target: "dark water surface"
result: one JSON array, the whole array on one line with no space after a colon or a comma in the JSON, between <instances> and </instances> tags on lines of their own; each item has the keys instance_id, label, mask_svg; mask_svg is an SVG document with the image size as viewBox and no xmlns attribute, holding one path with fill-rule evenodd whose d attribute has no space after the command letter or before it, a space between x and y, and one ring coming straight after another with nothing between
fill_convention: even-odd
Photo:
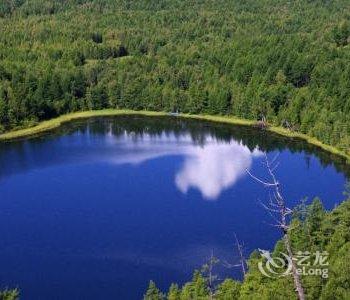
<instances>
[{"instance_id":1,"label":"dark water surface","mask_svg":"<svg viewBox=\"0 0 350 300\"><path fill-rule=\"evenodd\" d=\"M170 118L149 118L133 116L110 119L95 119L71 123L52 133L36 138L0 144L0 287L20 287L22 299L141 299L151 278L164 290L172 281L181 283L190 279L193 270L201 266L213 251L215 256L232 263L237 263L237 254L234 249L234 231L245 245L245 255L257 248L270 249L279 237L278 231L269 225L273 221L258 203L268 198L270 192L247 176L246 169L259 176L268 178L263 163L265 150L271 159L278 152L280 164L277 172L290 208L297 205L302 198L319 196L328 210L343 200L342 192L349 170L342 161L299 141L279 137L249 128ZM219 268L221 275L239 278L239 270Z\"/></svg>"}]
</instances>

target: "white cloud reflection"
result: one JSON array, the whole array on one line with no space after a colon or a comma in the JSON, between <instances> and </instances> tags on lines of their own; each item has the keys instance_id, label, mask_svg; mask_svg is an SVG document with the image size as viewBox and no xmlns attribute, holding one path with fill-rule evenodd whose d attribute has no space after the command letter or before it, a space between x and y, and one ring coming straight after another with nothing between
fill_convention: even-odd
<instances>
[{"instance_id":1,"label":"white cloud reflection","mask_svg":"<svg viewBox=\"0 0 350 300\"><path fill-rule=\"evenodd\" d=\"M161 134L163 135L153 136L145 134L141 137L134 137L127 133L117 138L110 135L107 138L108 143L112 143L114 147L118 147L118 155L112 159L114 163L122 164L126 163L137 164L153 159L165 156L180 155L186 157L184 162L175 176L175 183L177 187L181 192L186 193L192 188L199 190L204 198L211 200L217 199L224 190L234 185L239 179L245 175L245 170L251 168L252 163L254 156L259 156L263 153L257 149L252 152L245 146L235 141L226 142L222 142L210 137L206 138L204 145L198 145L194 144L190 135L184 135L178 136Z\"/></svg>"},{"instance_id":2,"label":"white cloud reflection","mask_svg":"<svg viewBox=\"0 0 350 300\"><path fill-rule=\"evenodd\" d=\"M213 143L203 147L204 148L194 147L192 153L187 157L181 170L177 173L175 181L177 186L182 192L186 193L191 187L196 188L202 193L202 196L208 199L216 199L220 194L224 190L235 184L239 178L245 174L245 170L250 168L252 164L252 156L259 155L260 151L255 150L252 154L248 148L236 142L231 141L230 144L225 144Z\"/></svg>"}]
</instances>

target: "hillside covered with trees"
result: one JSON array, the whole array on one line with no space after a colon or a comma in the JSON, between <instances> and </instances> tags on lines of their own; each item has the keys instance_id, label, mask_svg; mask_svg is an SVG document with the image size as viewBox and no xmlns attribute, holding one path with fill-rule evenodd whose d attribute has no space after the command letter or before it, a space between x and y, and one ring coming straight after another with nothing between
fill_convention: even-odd
<instances>
[{"instance_id":1,"label":"hillside covered with trees","mask_svg":"<svg viewBox=\"0 0 350 300\"><path fill-rule=\"evenodd\" d=\"M191 1L145 0L128 1L118 0L7 0L0 3L0 132L30 126L40 121L73 111L107 108L122 108L173 111L193 113L222 114L257 120L265 116L270 123L290 128L308 134L349 154L350 144L350 9L348 0L298 0L294 1L278 0L195 0Z\"/></svg>"}]
</instances>

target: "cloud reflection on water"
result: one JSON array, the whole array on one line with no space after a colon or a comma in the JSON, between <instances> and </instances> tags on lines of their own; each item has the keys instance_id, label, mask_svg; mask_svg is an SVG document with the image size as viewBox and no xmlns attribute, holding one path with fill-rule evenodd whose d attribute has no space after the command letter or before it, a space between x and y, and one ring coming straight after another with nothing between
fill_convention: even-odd
<instances>
[{"instance_id":1,"label":"cloud reflection on water","mask_svg":"<svg viewBox=\"0 0 350 300\"><path fill-rule=\"evenodd\" d=\"M204 198L210 200L216 200L224 190L234 185L239 179L245 175L245 170L251 168L252 162L254 157L262 155L262 152L256 149L252 152L245 146L233 140L229 142L225 142L219 141L209 136L205 139L204 143L198 144L194 143L189 134L178 136L161 134L163 135L153 136L145 134L136 138L129 134L125 134L115 139L109 136L108 141L118 148L118 156L113 159L113 162L120 164L128 163L137 164L153 159L165 156L179 155L185 158L184 162L175 176L175 183L177 187L181 192L186 193L192 188L199 190Z\"/></svg>"},{"instance_id":2,"label":"cloud reflection on water","mask_svg":"<svg viewBox=\"0 0 350 300\"><path fill-rule=\"evenodd\" d=\"M229 144L223 144L215 143L202 147L194 147L192 153L186 157L184 164L179 172L177 173L175 181L178 188L185 194L191 187L196 188L201 192L203 197L207 199L214 199L218 198L221 192L233 185L245 174L245 170L251 168L253 156L259 155L260 151L255 150L252 154L247 147L243 146L236 142L232 142Z\"/></svg>"}]
</instances>

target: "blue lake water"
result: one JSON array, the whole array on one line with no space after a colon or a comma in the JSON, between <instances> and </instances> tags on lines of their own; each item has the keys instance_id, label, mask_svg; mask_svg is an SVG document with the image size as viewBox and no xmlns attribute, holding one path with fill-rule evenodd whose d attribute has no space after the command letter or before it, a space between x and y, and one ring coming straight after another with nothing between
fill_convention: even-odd
<instances>
[{"instance_id":1,"label":"blue lake water","mask_svg":"<svg viewBox=\"0 0 350 300\"><path fill-rule=\"evenodd\" d=\"M271 249L280 236L278 230L270 225L273 221L259 203L268 199L270 192L247 175L246 169L262 178L268 178L263 162L265 151L271 160L277 153L280 165L276 172L289 206L294 208L305 196L310 200L318 195L329 210L344 199L342 193L349 169L341 160L300 141L283 138L250 128L171 118L149 118L133 116L86 120L68 124L50 134L0 145L0 287L19 287L23 299L141 299L150 279L156 281L158 286L165 289L173 282L183 283L191 278L193 270L204 264L212 252L222 261L237 263L234 232L243 243L246 257L256 248ZM240 278L240 270L221 267L219 275Z\"/></svg>"}]
</instances>

